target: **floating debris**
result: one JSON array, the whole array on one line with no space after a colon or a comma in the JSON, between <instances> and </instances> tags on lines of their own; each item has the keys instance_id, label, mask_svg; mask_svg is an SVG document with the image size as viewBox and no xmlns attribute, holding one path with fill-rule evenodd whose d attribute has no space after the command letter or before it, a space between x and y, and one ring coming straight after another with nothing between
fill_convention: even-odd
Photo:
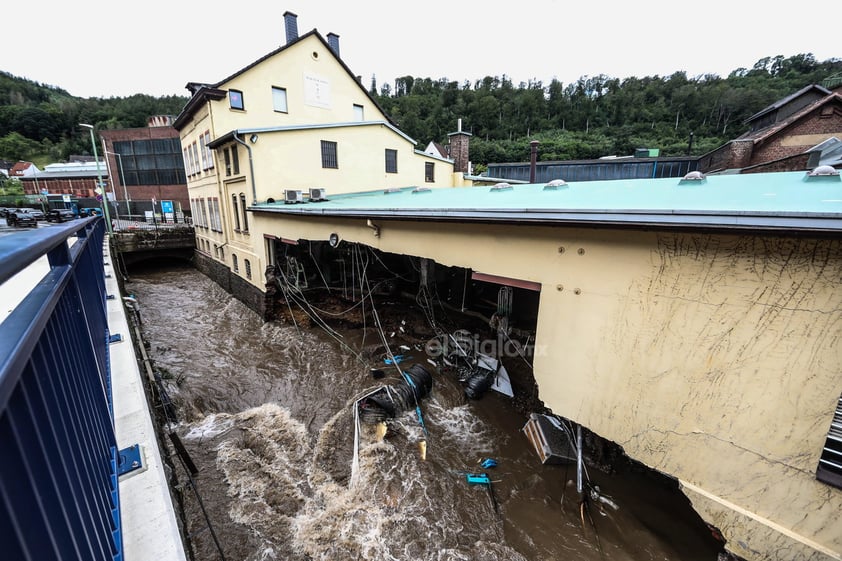
<instances>
[{"instance_id":1,"label":"floating debris","mask_svg":"<svg viewBox=\"0 0 842 561\"><path fill-rule=\"evenodd\" d=\"M401 412L417 408L420 400L428 395L432 388L432 375L420 364L415 364L402 373L405 378L393 385L385 385L374 392L364 397L357 402L360 420L369 424L374 424L395 417Z\"/></svg>"}]
</instances>

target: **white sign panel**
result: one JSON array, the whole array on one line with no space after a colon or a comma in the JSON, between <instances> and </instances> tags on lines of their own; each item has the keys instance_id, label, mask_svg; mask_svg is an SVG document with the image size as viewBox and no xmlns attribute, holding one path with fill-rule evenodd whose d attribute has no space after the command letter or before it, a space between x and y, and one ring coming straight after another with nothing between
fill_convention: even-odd
<instances>
[{"instance_id":1,"label":"white sign panel","mask_svg":"<svg viewBox=\"0 0 842 561\"><path fill-rule=\"evenodd\" d=\"M330 84L328 80L311 74L304 74L304 102L308 105L323 108L330 108Z\"/></svg>"}]
</instances>

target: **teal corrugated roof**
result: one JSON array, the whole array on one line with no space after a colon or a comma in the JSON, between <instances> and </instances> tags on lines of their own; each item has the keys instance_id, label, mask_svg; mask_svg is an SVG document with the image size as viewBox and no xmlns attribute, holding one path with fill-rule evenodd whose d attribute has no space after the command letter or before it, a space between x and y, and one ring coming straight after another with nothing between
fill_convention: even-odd
<instances>
[{"instance_id":1,"label":"teal corrugated roof","mask_svg":"<svg viewBox=\"0 0 842 561\"><path fill-rule=\"evenodd\" d=\"M307 215L366 216L364 217L466 220L504 220L508 222L594 222L598 223L771 228L842 231L842 183L839 176L810 177L804 172L775 173L710 176L700 181L689 181L676 178L597 181L571 183L553 190L546 190L544 184L520 184L498 192L489 187L434 188L420 193L411 187L389 192L381 190L331 196L328 186L326 201L289 204L282 202L257 204L250 208L254 211Z\"/></svg>"}]
</instances>

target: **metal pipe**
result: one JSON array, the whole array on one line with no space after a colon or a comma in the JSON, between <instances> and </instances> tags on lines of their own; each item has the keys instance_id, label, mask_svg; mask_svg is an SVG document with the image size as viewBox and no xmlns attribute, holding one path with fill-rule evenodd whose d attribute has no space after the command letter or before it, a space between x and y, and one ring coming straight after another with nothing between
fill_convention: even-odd
<instances>
[{"instance_id":1,"label":"metal pipe","mask_svg":"<svg viewBox=\"0 0 842 561\"><path fill-rule=\"evenodd\" d=\"M530 142L531 159L530 162L530 183L534 184L536 180L537 154L537 148L540 141L534 140Z\"/></svg>"},{"instance_id":2,"label":"metal pipe","mask_svg":"<svg viewBox=\"0 0 842 561\"><path fill-rule=\"evenodd\" d=\"M250 180L252 188L252 204L256 204L256 187L254 175L253 160L251 147L242 139L238 135L237 131L234 131L233 135L233 139L238 143L242 145L247 149L249 162L250 174Z\"/></svg>"}]
</instances>

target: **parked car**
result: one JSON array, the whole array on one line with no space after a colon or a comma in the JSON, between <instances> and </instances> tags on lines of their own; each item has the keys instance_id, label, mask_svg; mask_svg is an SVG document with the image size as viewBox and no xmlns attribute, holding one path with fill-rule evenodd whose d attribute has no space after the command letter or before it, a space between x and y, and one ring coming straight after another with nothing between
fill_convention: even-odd
<instances>
[{"instance_id":1,"label":"parked car","mask_svg":"<svg viewBox=\"0 0 842 561\"><path fill-rule=\"evenodd\" d=\"M85 207L79 209L79 216L82 217L98 216L102 216L102 211L100 208L92 207Z\"/></svg>"},{"instance_id":2,"label":"parked car","mask_svg":"<svg viewBox=\"0 0 842 561\"><path fill-rule=\"evenodd\" d=\"M33 215L36 219L37 220L45 220L46 217L44 212L42 210L33 208L24 208L26 209L21 209Z\"/></svg>"},{"instance_id":3,"label":"parked car","mask_svg":"<svg viewBox=\"0 0 842 561\"><path fill-rule=\"evenodd\" d=\"M9 213L18 210L16 207L0 207L0 216L4 217L4 218L8 216Z\"/></svg>"},{"instance_id":4,"label":"parked car","mask_svg":"<svg viewBox=\"0 0 842 561\"><path fill-rule=\"evenodd\" d=\"M22 209L15 209L15 210L7 214L6 218L8 226L21 227L37 227L37 219L30 213Z\"/></svg>"},{"instance_id":5,"label":"parked car","mask_svg":"<svg viewBox=\"0 0 842 561\"><path fill-rule=\"evenodd\" d=\"M47 212L46 218L48 222L52 222L59 223L74 219L77 217L71 209L52 209Z\"/></svg>"}]
</instances>

